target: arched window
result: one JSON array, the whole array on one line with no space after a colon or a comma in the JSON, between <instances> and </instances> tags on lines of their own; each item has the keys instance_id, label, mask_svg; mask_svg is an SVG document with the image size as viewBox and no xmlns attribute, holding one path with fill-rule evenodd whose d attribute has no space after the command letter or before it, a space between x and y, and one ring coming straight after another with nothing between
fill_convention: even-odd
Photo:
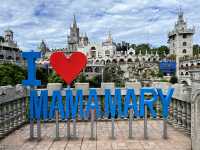
<instances>
[{"instance_id":1,"label":"arched window","mask_svg":"<svg viewBox=\"0 0 200 150\"><path fill-rule=\"evenodd\" d=\"M101 60L100 64L103 65L105 65L105 61L103 60Z\"/></svg>"},{"instance_id":2,"label":"arched window","mask_svg":"<svg viewBox=\"0 0 200 150\"><path fill-rule=\"evenodd\" d=\"M97 61L94 63L99 64L99 60L95 60Z\"/></svg>"},{"instance_id":3,"label":"arched window","mask_svg":"<svg viewBox=\"0 0 200 150\"><path fill-rule=\"evenodd\" d=\"M109 59L106 61L106 64L112 63L111 62Z\"/></svg>"},{"instance_id":4,"label":"arched window","mask_svg":"<svg viewBox=\"0 0 200 150\"><path fill-rule=\"evenodd\" d=\"M112 60L113 63L117 63L117 60L115 59Z\"/></svg>"},{"instance_id":5,"label":"arched window","mask_svg":"<svg viewBox=\"0 0 200 150\"><path fill-rule=\"evenodd\" d=\"M187 42L183 42L183 46L187 46Z\"/></svg>"},{"instance_id":6,"label":"arched window","mask_svg":"<svg viewBox=\"0 0 200 150\"><path fill-rule=\"evenodd\" d=\"M124 59L120 59L119 62L120 64L124 64L125 63Z\"/></svg>"},{"instance_id":7,"label":"arched window","mask_svg":"<svg viewBox=\"0 0 200 150\"><path fill-rule=\"evenodd\" d=\"M132 63L133 62L131 58L130 57L127 61L128 63Z\"/></svg>"},{"instance_id":8,"label":"arched window","mask_svg":"<svg viewBox=\"0 0 200 150\"><path fill-rule=\"evenodd\" d=\"M182 71L181 74L182 75L184 75Z\"/></svg>"},{"instance_id":9,"label":"arched window","mask_svg":"<svg viewBox=\"0 0 200 150\"><path fill-rule=\"evenodd\" d=\"M183 49L182 53L183 51L183 53L187 53L186 49Z\"/></svg>"}]
</instances>

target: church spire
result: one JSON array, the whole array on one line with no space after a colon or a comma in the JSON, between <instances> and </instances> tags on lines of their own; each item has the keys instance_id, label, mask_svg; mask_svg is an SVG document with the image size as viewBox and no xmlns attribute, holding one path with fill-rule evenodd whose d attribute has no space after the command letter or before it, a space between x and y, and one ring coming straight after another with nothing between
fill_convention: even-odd
<instances>
[{"instance_id":1,"label":"church spire","mask_svg":"<svg viewBox=\"0 0 200 150\"><path fill-rule=\"evenodd\" d=\"M108 40L107 38L108 42L112 43L112 36L110 30L108 33Z\"/></svg>"},{"instance_id":2,"label":"church spire","mask_svg":"<svg viewBox=\"0 0 200 150\"><path fill-rule=\"evenodd\" d=\"M74 28L77 27L75 13L73 16L73 26Z\"/></svg>"},{"instance_id":3,"label":"church spire","mask_svg":"<svg viewBox=\"0 0 200 150\"><path fill-rule=\"evenodd\" d=\"M182 8L180 6L178 13L178 24L180 24L184 22L183 13L184 15Z\"/></svg>"}]
</instances>

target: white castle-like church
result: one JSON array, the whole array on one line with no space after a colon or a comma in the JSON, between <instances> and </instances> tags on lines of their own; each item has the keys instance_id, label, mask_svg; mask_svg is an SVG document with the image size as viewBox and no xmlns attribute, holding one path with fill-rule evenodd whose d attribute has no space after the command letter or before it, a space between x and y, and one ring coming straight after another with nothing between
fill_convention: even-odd
<instances>
[{"instance_id":1,"label":"white castle-like church","mask_svg":"<svg viewBox=\"0 0 200 150\"><path fill-rule=\"evenodd\" d=\"M63 51L67 54L76 51L80 51L86 54L88 58L88 62L87 67L84 71L90 76L99 74L102 74L102 70L106 64L110 64L113 63L117 64L121 67L124 72L124 80L132 81L138 79L143 79L148 76L151 80L153 78L150 74L155 74L159 72L159 63L163 58L160 57L157 52L155 53L148 53L142 54L141 50L138 55L133 48L128 48L124 51L118 50L118 45L114 42L110 31L107 36L103 42L99 43L91 42L87 36L87 34L80 34L80 30L77 24L76 18L74 14L73 21L70 27L69 35L67 37L67 48L52 50L55 51ZM179 78L183 74L180 70L180 63L179 58L187 56L193 56L193 36L195 33L195 28L189 28L185 19L184 18L184 14L181 8L178 13L178 18L172 31L168 33L168 41L170 53L169 55L176 55L176 73ZM48 58L52 51L49 51L43 40L40 47L44 54L48 54Z\"/></svg>"}]
</instances>

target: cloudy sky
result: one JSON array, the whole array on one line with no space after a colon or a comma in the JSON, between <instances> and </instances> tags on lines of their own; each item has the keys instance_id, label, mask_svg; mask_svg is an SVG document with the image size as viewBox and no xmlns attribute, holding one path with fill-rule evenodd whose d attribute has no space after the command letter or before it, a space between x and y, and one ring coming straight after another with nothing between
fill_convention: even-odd
<instances>
[{"instance_id":1,"label":"cloudy sky","mask_svg":"<svg viewBox=\"0 0 200 150\"><path fill-rule=\"evenodd\" d=\"M100 42L106 38L108 31L111 31L115 42L119 42L123 40L137 44L149 42L154 46L158 46L163 44L167 45L167 32L172 29L177 18L177 13L180 6L183 8L185 17L189 26L196 26L196 33L194 37L194 43L200 44L199 28L200 22L200 0L119 0L0 0L0 35L3 35L3 31L8 28L12 29L14 32L15 39L18 43L19 47L24 50L36 49L41 40L45 40L50 48L62 48L67 46L67 35L69 31L69 28L73 18L73 14L76 13L77 22L81 32L86 32L90 40L94 42Z\"/></svg>"}]
</instances>

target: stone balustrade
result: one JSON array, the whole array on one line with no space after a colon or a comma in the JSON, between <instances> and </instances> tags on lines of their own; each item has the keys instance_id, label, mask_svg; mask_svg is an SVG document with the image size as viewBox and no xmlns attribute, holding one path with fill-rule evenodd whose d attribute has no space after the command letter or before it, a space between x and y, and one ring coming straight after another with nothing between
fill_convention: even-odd
<instances>
[{"instance_id":1,"label":"stone balustrade","mask_svg":"<svg viewBox=\"0 0 200 150\"><path fill-rule=\"evenodd\" d=\"M0 138L2 138L3 137L17 128L23 125L26 121L27 108L26 105L26 91L21 86L17 85L16 87L6 86L0 87Z\"/></svg>"}]
</instances>

